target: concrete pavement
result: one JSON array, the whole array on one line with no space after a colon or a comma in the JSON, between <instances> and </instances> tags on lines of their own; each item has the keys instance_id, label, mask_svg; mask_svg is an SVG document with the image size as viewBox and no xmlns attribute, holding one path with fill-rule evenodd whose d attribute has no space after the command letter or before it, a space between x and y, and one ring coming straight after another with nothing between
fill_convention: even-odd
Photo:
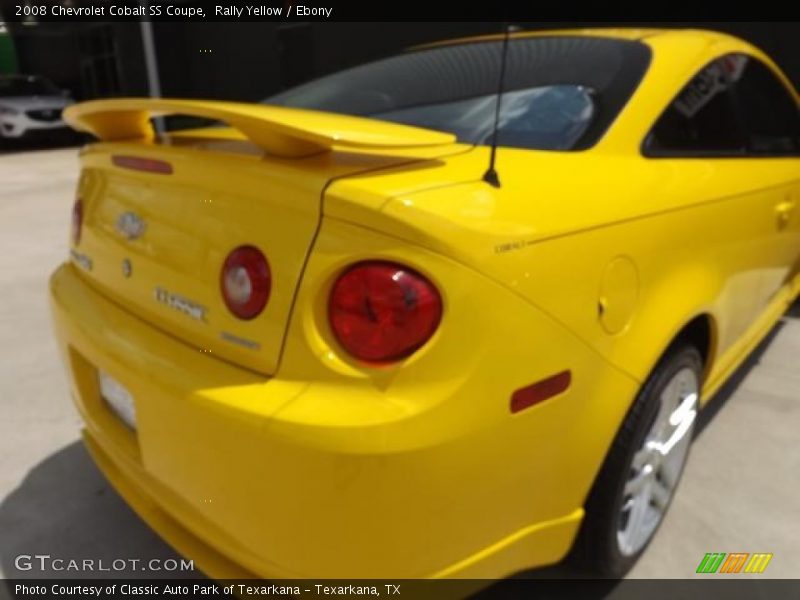
<instances>
[{"instance_id":1,"label":"concrete pavement","mask_svg":"<svg viewBox=\"0 0 800 600\"><path fill-rule=\"evenodd\" d=\"M71 208L78 174L77 148L0 155L0 354L0 518L0 577L40 577L38 570L20 571L15 568L16 556L42 554L72 558L172 558L176 554L141 522L105 481L78 440L81 422L72 405L59 355L52 335L47 296L48 274L67 257ZM130 569L119 574L136 576ZM147 576L158 577L159 572L148 572Z\"/></svg>"},{"instance_id":2,"label":"concrete pavement","mask_svg":"<svg viewBox=\"0 0 800 600\"><path fill-rule=\"evenodd\" d=\"M0 577L34 576L40 573L15 569L15 557L21 554L44 554L74 558L171 558L176 554L136 517L103 479L78 441L80 424L69 399L66 382L51 333L46 290L48 274L66 257L70 212L78 172L76 148L0 155L0 416ZM677 496L661 530L631 576L643 578L689 578L706 552L770 552L775 555L763 577L797 577L800 563L800 375L800 308L794 308L707 412ZM146 573L154 578L165 573Z\"/></svg>"}]
</instances>

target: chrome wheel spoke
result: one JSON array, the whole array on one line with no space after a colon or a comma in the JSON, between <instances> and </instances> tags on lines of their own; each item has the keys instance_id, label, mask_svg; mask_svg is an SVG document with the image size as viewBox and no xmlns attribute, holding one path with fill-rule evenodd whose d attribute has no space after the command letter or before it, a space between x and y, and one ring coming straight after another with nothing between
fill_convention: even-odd
<instances>
[{"instance_id":1,"label":"chrome wheel spoke","mask_svg":"<svg viewBox=\"0 0 800 600\"><path fill-rule=\"evenodd\" d=\"M637 472L641 470L651 459L652 455L652 451L646 447L644 447L635 453L632 460L631 468Z\"/></svg>"},{"instance_id":2,"label":"chrome wheel spoke","mask_svg":"<svg viewBox=\"0 0 800 600\"><path fill-rule=\"evenodd\" d=\"M658 478L670 491L676 486L679 473L679 469L676 470L675 465L672 464L672 461L668 461L662 465L658 472Z\"/></svg>"},{"instance_id":3,"label":"chrome wheel spoke","mask_svg":"<svg viewBox=\"0 0 800 600\"><path fill-rule=\"evenodd\" d=\"M653 425L651 428L649 437L659 437L666 427L669 422L670 416L676 404L677 385L677 381L672 380L665 388L661 395L661 402Z\"/></svg>"},{"instance_id":4,"label":"chrome wheel spoke","mask_svg":"<svg viewBox=\"0 0 800 600\"><path fill-rule=\"evenodd\" d=\"M697 413L693 408L689 409L683 409L685 412L677 417L675 426L671 417L669 427L665 435L667 439L662 442L657 442L651 443L654 450L658 452L664 458L668 457L674 448L684 442L689 442L687 436L691 430ZM673 414L675 414L682 410L683 404ZM695 399L692 401L692 405L696 402L696 394L692 394Z\"/></svg>"},{"instance_id":5,"label":"chrome wheel spoke","mask_svg":"<svg viewBox=\"0 0 800 600\"><path fill-rule=\"evenodd\" d=\"M678 427L687 420L693 420L696 413L696 408L698 399L698 395L696 392L692 392L685 395L681 400L677 407L670 415L669 422L672 427Z\"/></svg>"},{"instance_id":6,"label":"chrome wheel spoke","mask_svg":"<svg viewBox=\"0 0 800 600\"><path fill-rule=\"evenodd\" d=\"M636 496L629 517L625 533L629 533L629 537L628 542L629 546L634 548L641 543L641 538L644 532L644 524L649 506L650 502L650 490L646 488Z\"/></svg>"},{"instance_id":7,"label":"chrome wheel spoke","mask_svg":"<svg viewBox=\"0 0 800 600\"><path fill-rule=\"evenodd\" d=\"M651 487L651 500L653 505L658 508L660 512L665 511L672 495L672 489L667 483L659 478L655 478Z\"/></svg>"},{"instance_id":8,"label":"chrome wheel spoke","mask_svg":"<svg viewBox=\"0 0 800 600\"><path fill-rule=\"evenodd\" d=\"M635 495L641 493L645 487L649 482L651 478L649 472L642 471L630 479L626 484L624 488L624 495Z\"/></svg>"}]
</instances>

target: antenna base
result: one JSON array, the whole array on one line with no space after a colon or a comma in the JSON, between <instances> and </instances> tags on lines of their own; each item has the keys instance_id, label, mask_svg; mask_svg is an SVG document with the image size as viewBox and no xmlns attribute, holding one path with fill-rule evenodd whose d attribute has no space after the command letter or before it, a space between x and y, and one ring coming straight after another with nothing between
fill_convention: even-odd
<instances>
[{"instance_id":1,"label":"antenna base","mask_svg":"<svg viewBox=\"0 0 800 600\"><path fill-rule=\"evenodd\" d=\"M501 188L499 177L495 169L491 168L484 173L482 180L492 186L496 188Z\"/></svg>"}]
</instances>

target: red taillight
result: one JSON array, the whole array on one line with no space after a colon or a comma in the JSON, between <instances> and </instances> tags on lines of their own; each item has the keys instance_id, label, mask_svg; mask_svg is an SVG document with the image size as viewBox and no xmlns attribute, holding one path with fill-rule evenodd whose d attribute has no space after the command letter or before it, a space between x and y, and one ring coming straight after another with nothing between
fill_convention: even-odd
<instances>
[{"instance_id":1,"label":"red taillight","mask_svg":"<svg viewBox=\"0 0 800 600\"><path fill-rule=\"evenodd\" d=\"M271 279L269 265L261 251L252 246L241 246L232 251L225 260L221 273L221 290L226 306L236 316L242 319L253 319L265 308L269 297L271 286Z\"/></svg>"},{"instance_id":2,"label":"red taillight","mask_svg":"<svg viewBox=\"0 0 800 600\"><path fill-rule=\"evenodd\" d=\"M354 265L339 277L332 290L329 301L329 317L331 326L338 341L349 353L361 360L373 362L385 362L399 360L411 354L421 346L433 335L440 321L442 310L441 298L437 290L424 276L402 265L388 262L367 262Z\"/></svg>"},{"instance_id":3,"label":"red taillight","mask_svg":"<svg viewBox=\"0 0 800 600\"><path fill-rule=\"evenodd\" d=\"M73 245L78 245L81 237L83 216L83 206L82 201L79 197L74 203L72 211L71 226L71 236Z\"/></svg>"},{"instance_id":4,"label":"red taillight","mask_svg":"<svg viewBox=\"0 0 800 600\"><path fill-rule=\"evenodd\" d=\"M172 166L169 162L164 161L133 156L119 155L112 155L112 162L115 166L135 170L163 174L172 174L173 170Z\"/></svg>"}]
</instances>

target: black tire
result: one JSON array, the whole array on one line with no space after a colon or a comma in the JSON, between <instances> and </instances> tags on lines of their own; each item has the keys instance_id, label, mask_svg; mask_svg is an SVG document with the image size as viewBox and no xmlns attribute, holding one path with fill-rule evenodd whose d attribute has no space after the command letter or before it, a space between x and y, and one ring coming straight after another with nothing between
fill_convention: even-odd
<instances>
[{"instance_id":1,"label":"black tire","mask_svg":"<svg viewBox=\"0 0 800 600\"><path fill-rule=\"evenodd\" d=\"M660 396L665 387L678 372L688 367L694 371L698 383L702 383L703 361L697 349L690 345L682 344L675 346L666 353L645 383L628 412L596 479L586 504L586 515L575 545L572 558L579 568L594 576L618 578L627 573L646 549L658 530L658 525L641 549L633 554L625 555L621 552L617 536L625 486L632 466L633 456L642 445L656 417L661 403ZM684 471L686 457L679 471Z\"/></svg>"}]
</instances>

